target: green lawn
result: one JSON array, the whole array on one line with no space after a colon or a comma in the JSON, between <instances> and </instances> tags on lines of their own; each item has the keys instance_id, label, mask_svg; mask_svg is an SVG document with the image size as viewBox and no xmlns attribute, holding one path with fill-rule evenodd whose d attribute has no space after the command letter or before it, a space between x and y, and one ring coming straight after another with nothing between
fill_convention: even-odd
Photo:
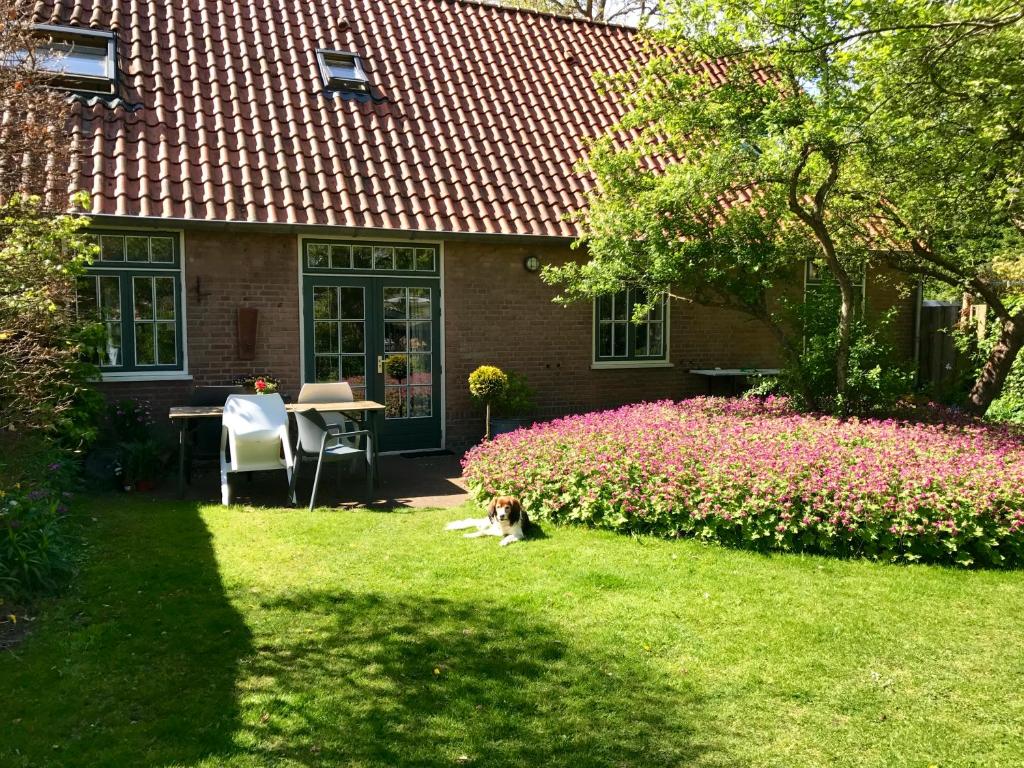
<instances>
[{"instance_id":1,"label":"green lawn","mask_svg":"<svg viewBox=\"0 0 1024 768\"><path fill-rule=\"evenodd\" d=\"M234 509L112 497L95 500L85 509L89 547L82 580L71 594L44 606L28 641L0 657L0 762L1 766L665 766L1011 766L1024 761L1024 573L967 572L751 553L546 526L546 537L499 550L495 539L467 540L441 529L453 511L394 513Z\"/></svg>"}]
</instances>

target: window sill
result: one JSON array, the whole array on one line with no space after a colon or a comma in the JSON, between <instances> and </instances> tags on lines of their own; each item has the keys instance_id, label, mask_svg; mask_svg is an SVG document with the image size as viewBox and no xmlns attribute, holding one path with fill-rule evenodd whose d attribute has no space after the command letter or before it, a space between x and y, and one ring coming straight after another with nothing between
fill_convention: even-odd
<instances>
[{"instance_id":1,"label":"window sill","mask_svg":"<svg viewBox=\"0 0 1024 768\"><path fill-rule=\"evenodd\" d=\"M639 368L673 368L674 364L668 361L660 360L623 360L621 361L600 361L592 362L591 366L591 370L641 369Z\"/></svg>"},{"instance_id":2,"label":"window sill","mask_svg":"<svg viewBox=\"0 0 1024 768\"><path fill-rule=\"evenodd\" d=\"M107 372L101 373L100 381L105 382L136 382L159 381L191 381L193 377L185 372L170 371L136 372Z\"/></svg>"}]
</instances>

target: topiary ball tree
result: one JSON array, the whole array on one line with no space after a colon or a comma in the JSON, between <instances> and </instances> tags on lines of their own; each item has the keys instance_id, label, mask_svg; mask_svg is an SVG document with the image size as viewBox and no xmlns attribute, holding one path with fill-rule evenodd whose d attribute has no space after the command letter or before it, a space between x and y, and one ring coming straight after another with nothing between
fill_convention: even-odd
<instances>
[{"instance_id":1,"label":"topiary ball tree","mask_svg":"<svg viewBox=\"0 0 1024 768\"><path fill-rule=\"evenodd\" d=\"M491 404L503 395L507 389L509 383L508 376L500 369L494 366L482 365L471 373L468 380L470 393L475 402L484 404L485 410L485 439L489 440L491 436L490 423Z\"/></svg>"}]
</instances>

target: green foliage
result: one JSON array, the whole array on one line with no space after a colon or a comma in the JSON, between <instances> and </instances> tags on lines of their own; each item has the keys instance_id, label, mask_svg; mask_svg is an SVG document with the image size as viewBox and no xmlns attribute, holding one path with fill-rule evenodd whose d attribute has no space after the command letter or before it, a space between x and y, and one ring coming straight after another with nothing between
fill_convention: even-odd
<instances>
[{"instance_id":1,"label":"green foliage","mask_svg":"<svg viewBox=\"0 0 1024 768\"><path fill-rule=\"evenodd\" d=\"M902 0L848 3L843 0L677 0L664 4L664 25L649 31L654 57L624 74L602 80L627 104L626 117L591 145L583 166L597 181L580 218L588 263L545 268L544 279L562 287L562 300L572 301L636 286L655 294L670 285L676 295L707 305L738 309L768 324L791 359L800 356L805 330L791 325L777 300L796 284L805 258L817 258L843 289L845 311L837 317L835 397L851 402L861 397L844 389L886 386L866 379L863 370L847 370L855 300L850 276L880 260L947 284L987 292L986 301L997 306L999 265L997 255L1021 254L1024 87L1020 51L1024 46L1024 12L1008 0L957 0L943 3Z\"/></svg>"},{"instance_id":2,"label":"green foliage","mask_svg":"<svg viewBox=\"0 0 1024 768\"><path fill-rule=\"evenodd\" d=\"M501 418L519 419L527 417L535 411L535 393L529 385L525 376L510 370L507 374L507 384L503 391L493 402L494 416Z\"/></svg>"},{"instance_id":3,"label":"green foliage","mask_svg":"<svg viewBox=\"0 0 1024 768\"><path fill-rule=\"evenodd\" d=\"M66 583L72 572L76 539L68 518L66 504L78 482L77 464L68 453L40 435L30 436L9 436L0 441L4 459L0 463L0 588L0 597L19 602L56 590Z\"/></svg>"},{"instance_id":4,"label":"green foliage","mask_svg":"<svg viewBox=\"0 0 1024 768\"><path fill-rule=\"evenodd\" d=\"M62 438L88 440L94 433L87 419L71 412L79 405L91 412L92 401L86 391L97 370L81 361L91 330L76 318L75 299L76 280L96 251L83 232L89 220L69 215L52 216L44 210L41 198L15 194L0 206L0 428L27 431L35 429L56 433L69 428ZM73 203L83 207L89 205L86 197L76 196Z\"/></svg>"},{"instance_id":5,"label":"green foliage","mask_svg":"<svg viewBox=\"0 0 1024 768\"><path fill-rule=\"evenodd\" d=\"M509 376L497 367L488 365L481 365L471 373L468 380L469 390L472 398L479 404L488 404L493 405L507 390L509 383Z\"/></svg>"}]
</instances>

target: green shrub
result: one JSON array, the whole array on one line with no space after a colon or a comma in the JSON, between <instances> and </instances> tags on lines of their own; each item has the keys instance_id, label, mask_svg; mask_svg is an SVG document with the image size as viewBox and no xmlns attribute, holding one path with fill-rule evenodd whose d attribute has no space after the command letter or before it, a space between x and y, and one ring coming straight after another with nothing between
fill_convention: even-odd
<instances>
[{"instance_id":1,"label":"green shrub","mask_svg":"<svg viewBox=\"0 0 1024 768\"><path fill-rule=\"evenodd\" d=\"M631 405L612 411L572 416L501 436L472 449L463 460L464 476L475 499L482 501L495 495L519 496L533 518L592 526L621 532L691 537L732 546L765 550L800 551L892 561L1004 567L1024 565L1024 438L1010 430L985 425L958 414L936 423L834 417L794 412L784 399L744 400L697 398L688 401ZM941 414L928 408L930 420Z\"/></svg>"},{"instance_id":2,"label":"green shrub","mask_svg":"<svg viewBox=\"0 0 1024 768\"><path fill-rule=\"evenodd\" d=\"M507 385L504 390L495 400L493 404L494 415L500 418L521 419L530 416L535 410L534 392L523 375L510 371L507 375Z\"/></svg>"},{"instance_id":3,"label":"green shrub","mask_svg":"<svg viewBox=\"0 0 1024 768\"><path fill-rule=\"evenodd\" d=\"M29 436L5 437L0 443L4 458L0 468L0 597L18 602L30 599L37 594L55 591L66 582L72 572L75 539L67 515L67 504L78 481L77 462L65 451L37 433Z\"/></svg>"},{"instance_id":4,"label":"green shrub","mask_svg":"<svg viewBox=\"0 0 1024 768\"><path fill-rule=\"evenodd\" d=\"M508 376L500 369L494 366L481 365L470 374L468 381L471 397L479 404L494 404L505 392L509 383Z\"/></svg>"}]
</instances>

